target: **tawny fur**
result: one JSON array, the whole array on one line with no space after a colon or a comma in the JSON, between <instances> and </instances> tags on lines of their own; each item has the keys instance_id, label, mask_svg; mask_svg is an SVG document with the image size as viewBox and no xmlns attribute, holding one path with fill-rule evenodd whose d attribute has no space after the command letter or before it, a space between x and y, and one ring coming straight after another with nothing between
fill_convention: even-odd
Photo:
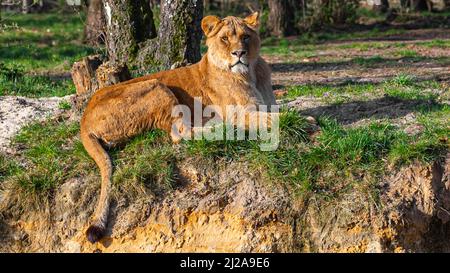
<instances>
[{"instance_id":1,"label":"tawny fur","mask_svg":"<svg viewBox=\"0 0 450 273\"><path fill-rule=\"evenodd\" d=\"M198 63L185 67L149 75L104 88L96 92L88 104L81 121L81 140L86 150L99 167L102 179L100 196L91 224L86 233L90 242L98 241L105 234L109 205L109 193L113 168L111 160L104 147L121 143L142 132L154 128L159 128L170 133L174 142L179 141L181 135L187 128L180 119L171 118L172 107L179 104L186 105L193 110L195 97L201 97L203 105L216 105L225 110L226 105L276 105L275 99L272 91L269 66L259 55L260 41L257 31L259 23L258 13L254 13L244 19L233 17L220 18L213 16L207 16L202 21L202 28L207 38L208 51ZM247 53L241 57L231 54L237 50L243 50ZM172 124L176 124L177 131L172 132ZM257 120L248 120L247 125ZM258 115L248 115L256 119ZM235 66L238 60L242 62Z\"/></svg>"}]
</instances>

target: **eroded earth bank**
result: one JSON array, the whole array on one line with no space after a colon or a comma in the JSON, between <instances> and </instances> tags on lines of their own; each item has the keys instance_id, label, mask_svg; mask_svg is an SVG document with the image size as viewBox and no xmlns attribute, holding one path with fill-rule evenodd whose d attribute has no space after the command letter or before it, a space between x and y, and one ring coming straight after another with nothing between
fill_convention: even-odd
<instances>
[{"instance_id":1,"label":"eroded earth bank","mask_svg":"<svg viewBox=\"0 0 450 273\"><path fill-rule=\"evenodd\" d=\"M82 178L68 180L56 189L50 202L42 207L23 210L14 192L4 192L2 201L1 236L0 250L4 252L212 252L399 252L450 251L449 239L450 201L450 156L446 160L427 165L417 163L402 169L379 180L380 200L373 200L373 195L355 189L336 200L304 199L293 196L287 188L265 182L261 175L249 171L245 164L220 162L215 166L199 166L187 159L179 167L177 186L171 193L163 195L116 196L112 206L110 223L107 237L97 244L89 244L84 235L87 221L93 210L99 190L94 178Z\"/></svg>"}]
</instances>

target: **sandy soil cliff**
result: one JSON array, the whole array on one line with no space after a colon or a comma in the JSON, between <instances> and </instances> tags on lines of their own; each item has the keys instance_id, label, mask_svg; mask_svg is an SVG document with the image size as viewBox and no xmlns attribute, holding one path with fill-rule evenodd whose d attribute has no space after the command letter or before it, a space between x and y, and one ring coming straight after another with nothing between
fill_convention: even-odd
<instances>
[{"instance_id":1,"label":"sandy soil cliff","mask_svg":"<svg viewBox=\"0 0 450 273\"><path fill-rule=\"evenodd\" d=\"M96 244L90 244L83 235L97 198L98 185L92 177L68 180L57 189L51 202L45 206L24 211L18 205L18 196L11 192L5 191L2 200L0 224L0 251L7 252L305 252L401 252L450 251L449 237L450 201L450 174L449 157L444 161L428 165L414 164L384 178L380 182L380 201L373 200L370 194L355 190L336 200L329 201L310 199L306 200L294 196L285 188L265 182L260 174L250 173L244 164L220 162L219 167L198 167L195 162L185 161L179 166L178 185L174 191L164 195L116 196L112 206L108 236Z\"/></svg>"}]
</instances>

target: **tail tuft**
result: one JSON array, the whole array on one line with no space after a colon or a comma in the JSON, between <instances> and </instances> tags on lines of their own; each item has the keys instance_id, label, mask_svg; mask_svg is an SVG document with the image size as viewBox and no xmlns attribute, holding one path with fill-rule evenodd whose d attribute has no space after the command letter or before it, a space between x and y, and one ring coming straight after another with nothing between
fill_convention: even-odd
<instances>
[{"instance_id":1,"label":"tail tuft","mask_svg":"<svg viewBox=\"0 0 450 273\"><path fill-rule=\"evenodd\" d=\"M98 241L104 236L106 229L103 227L95 225L91 225L87 230L86 232L87 240L88 238L89 242L94 243Z\"/></svg>"}]
</instances>

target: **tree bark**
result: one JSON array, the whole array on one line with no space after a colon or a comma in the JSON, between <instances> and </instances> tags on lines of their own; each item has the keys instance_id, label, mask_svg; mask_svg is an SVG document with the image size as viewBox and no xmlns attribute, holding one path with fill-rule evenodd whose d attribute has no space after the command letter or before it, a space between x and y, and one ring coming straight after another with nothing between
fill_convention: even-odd
<instances>
[{"instance_id":1,"label":"tree bark","mask_svg":"<svg viewBox=\"0 0 450 273\"><path fill-rule=\"evenodd\" d=\"M97 82L98 82L98 89L108 86L116 84L125 81L130 80L131 76L129 71L126 65L117 66L109 62L104 62L106 63L101 64L95 72Z\"/></svg>"},{"instance_id":2,"label":"tree bark","mask_svg":"<svg viewBox=\"0 0 450 273\"><path fill-rule=\"evenodd\" d=\"M110 60L114 62L123 62L141 71L167 69L175 64L194 63L200 59L200 42L202 34L200 25L203 12L203 0L165 0L161 1L160 25L157 34L154 28L152 13L147 0L104 0L104 10L107 24L106 43Z\"/></svg>"},{"instance_id":3,"label":"tree bark","mask_svg":"<svg viewBox=\"0 0 450 273\"><path fill-rule=\"evenodd\" d=\"M22 0L22 13L24 14L28 14L30 12L31 6L33 2L32 0Z\"/></svg>"},{"instance_id":4,"label":"tree bark","mask_svg":"<svg viewBox=\"0 0 450 273\"><path fill-rule=\"evenodd\" d=\"M284 36L292 35L296 34L296 22L295 18L296 14L300 9L300 5L301 1L295 0L269 0L269 8L268 29L271 35L279 37Z\"/></svg>"},{"instance_id":5,"label":"tree bark","mask_svg":"<svg viewBox=\"0 0 450 273\"><path fill-rule=\"evenodd\" d=\"M106 23L106 45L109 57L112 62L123 63L133 63L139 51L139 43L143 42L156 36L155 25L154 27L153 16L148 0L103 0Z\"/></svg>"},{"instance_id":6,"label":"tree bark","mask_svg":"<svg viewBox=\"0 0 450 273\"><path fill-rule=\"evenodd\" d=\"M103 5L102 0L90 0L88 6L86 23L84 31L84 39L87 44L94 46L104 44L105 34L104 36L106 25L105 18L103 10Z\"/></svg>"},{"instance_id":7,"label":"tree bark","mask_svg":"<svg viewBox=\"0 0 450 273\"><path fill-rule=\"evenodd\" d=\"M93 56L88 56L84 58L80 61L73 64L71 72L72 79L74 83L76 90L77 96L82 95L86 93L91 93L98 89L98 84L96 80L96 71L102 63L99 55L95 55Z\"/></svg>"},{"instance_id":8,"label":"tree bark","mask_svg":"<svg viewBox=\"0 0 450 273\"><path fill-rule=\"evenodd\" d=\"M130 73L126 65L119 65L108 62L103 63L99 55L94 55L83 58L80 62L75 62L70 73L76 89L76 95L72 99L72 103L77 113L82 113L87 103L94 92L101 88L122 82L131 79Z\"/></svg>"},{"instance_id":9,"label":"tree bark","mask_svg":"<svg viewBox=\"0 0 450 273\"><path fill-rule=\"evenodd\" d=\"M161 23L159 27L158 38L158 49L156 53L156 57L163 68L168 68L177 63L194 63L201 59L200 46L200 41L202 36L201 23L203 12L203 0L177 0L175 1L161 1Z\"/></svg>"}]
</instances>

